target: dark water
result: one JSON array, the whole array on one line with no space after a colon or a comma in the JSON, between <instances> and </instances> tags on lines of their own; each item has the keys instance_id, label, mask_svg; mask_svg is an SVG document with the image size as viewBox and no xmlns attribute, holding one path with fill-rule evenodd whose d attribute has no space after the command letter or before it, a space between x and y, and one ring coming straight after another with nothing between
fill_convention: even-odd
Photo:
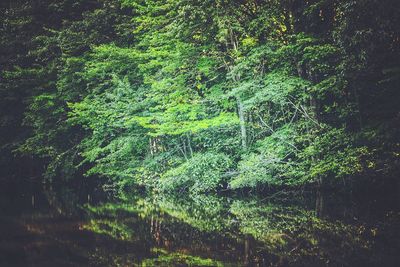
<instances>
[{"instance_id":1,"label":"dark water","mask_svg":"<svg viewBox=\"0 0 400 267\"><path fill-rule=\"evenodd\" d=\"M356 203L351 199L318 195L317 199L302 199L286 196L278 200L256 197L199 196L195 197L148 197L126 196L123 201L108 197L99 189L92 189L87 185L54 186L25 181L21 183L1 185L0 250L0 266L383 266L400 266L399 226L400 216L390 199L383 203L373 198Z\"/></svg>"}]
</instances>

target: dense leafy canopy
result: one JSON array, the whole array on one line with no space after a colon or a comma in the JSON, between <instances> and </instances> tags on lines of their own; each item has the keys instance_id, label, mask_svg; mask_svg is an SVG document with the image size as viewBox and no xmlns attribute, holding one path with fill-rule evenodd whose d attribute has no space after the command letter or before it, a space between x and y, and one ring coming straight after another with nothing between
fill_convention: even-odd
<instances>
[{"instance_id":1,"label":"dense leafy canopy","mask_svg":"<svg viewBox=\"0 0 400 267\"><path fill-rule=\"evenodd\" d=\"M111 0L76 1L62 0L21 1L1 3L1 79L0 84L1 118L1 164L7 166L10 155L34 157L40 172L45 164L47 178L74 176L79 173L107 178L113 186L135 185L162 191L201 193L226 189L278 187L295 188L311 185L332 185L339 186L368 179L368 183L398 176L400 148L399 137L400 28L400 2L395 0L357 0L267 1Z\"/></svg>"}]
</instances>

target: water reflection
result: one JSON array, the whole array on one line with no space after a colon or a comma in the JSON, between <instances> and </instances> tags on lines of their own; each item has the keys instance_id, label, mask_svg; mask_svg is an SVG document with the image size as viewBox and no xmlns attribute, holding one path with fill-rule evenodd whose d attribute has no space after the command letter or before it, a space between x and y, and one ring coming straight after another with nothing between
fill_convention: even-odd
<instances>
[{"instance_id":1,"label":"water reflection","mask_svg":"<svg viewBox=\"0 0 400 267\"><path fill-rule=\"evenodd\" d=\"M84 187L74 190L75 186L55 188L54 186L31 185L28 189L17 191L7 190L1 195L0 266L167 266L378 266L397 266L399 260L397 253L399 246L399 214L392 212L387 213L379 220L369 223L358 220L339 220L333 217L317 217L318 210L311 206L285 201L261 200L257 198L210 196L185 197L181 196L132 196L122 201L107 198L98 191L94 192ZM330 211L324 209L324 214Z\"/></svg>"}]
</instances>

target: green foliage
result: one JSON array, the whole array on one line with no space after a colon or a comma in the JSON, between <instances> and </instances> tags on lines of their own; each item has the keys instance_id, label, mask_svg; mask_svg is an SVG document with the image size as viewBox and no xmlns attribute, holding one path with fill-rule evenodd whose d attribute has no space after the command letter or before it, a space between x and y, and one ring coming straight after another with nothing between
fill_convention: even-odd
<instances>
[{"instance_id":1,"label":"green foliage","mask_svg":"<svg viewBox=\"0 0 400 267\"><path fill-rule=\"evenodd\" d=\"M162 190L170 191L175 190L183 192L186 191L195 194L214 191L223 187L225 180L223 175L230 167L232 163L230 159L225 154L207 153L202 154L195 154L186 162L175 168L169 170L160 178L160 186Z\"/></svg>"},{"instance_id":2,"label":"green foliage","mask_svg":"<svg viewBox=\"0 0 400 267\"><path fill-rule=\"evenodd\" d=\"M146 259L141 262L141 266L160 266L177 265L182 266L180 265L189 266L214 266L221 267L225 265L222 262L210 259L207 259L195 256L188 255L181 253L176 252L174 253L170 253L163 249L159 249L155 248L151 251L159 256L155 257L157 258Z\"/></svg>"},{"instance_id":3,"label":"green foliage","mask_svg":"<svg viewBox=\"0 0 400 267\"><path fill-rule=\"evenodd\" d=\"M83 229L93 232L97 234L107 235L113 238L121 240L131 240L133 237L133 230L131 229L127 226L123 224L121 224L117 221L111 220L92 220L87 224L83 226Z\"/></svg>"},{"instance_id":4,"label":"green foliage","mask_svg":"<svg viewBox=\"0 0 400 267\"><path fill-rule=\"evenodd\" d=\"M230 181L230 186L234 189L244 187L256 187L261 185L274 186L280 186L284 185L291 186L301 184L305 182L304 179L305 174L303 170L297 166L293 159L297 152L297 149L293 143L295 137L293 129L285 127L280 129L257 143L257 150L244 158L238 165L238 170L239 174Z\"/></svg>"},{"instance_id":5,"label":"green foliage","mask_svg":"<svg viewBox=\"0 0 400 267\"><path fill-rule=\"evenodd\" d=\"M1 124L1 147L7 156L14 152L44 160L48 177L72 177L75 173L104 177L119 188L132 185L165 191L183 191L197 194L224 189L277 187L284 188L329 184L338 186L347 179L354 180L364 176L377 178L383 170L387 176L395 176L398 171L399 147L397 137L398 106L399 32L395 26L399 5L393 0L386 0L379 4L374 0L360 1L282 1L192 1L184 0L60 1L44 1L3 7L1 47L3 51L0 89L2 109ZM369 17L377 18L374 24Z\"/></svg>"},{"instance_id":6,"label":"green foliage","mask_svg":"<svg viewBox=\"0 0 400 267\"><path fill-rule=\"evenodd\" d=\"M149 134L150 136L177 135L181 135L189 133L194 134L198 133L199 131L213 127L224 127L237 124L238 123L238 119L236 115L232 113L222 113L212 118L200 118L207 115L199 110L202 107L197 107L193 105L185 104L179 104L168 109L162 113L158 114L153 117L135 117L127 123L130 124L136 123L144 128L153 130Z\"/></svg>"}]
</instances>

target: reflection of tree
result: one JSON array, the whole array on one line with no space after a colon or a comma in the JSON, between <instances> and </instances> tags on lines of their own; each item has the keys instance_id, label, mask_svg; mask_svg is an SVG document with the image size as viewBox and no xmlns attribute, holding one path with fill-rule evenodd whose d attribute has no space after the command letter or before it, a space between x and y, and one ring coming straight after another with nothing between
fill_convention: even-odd
<instances>
[{"instance_id":1,"label":"reflection of tree","mask_svg":"<svg viewBox=\"0 0 400 267\"><path fill-rule=\"evenodd\" d=\"M107 235L115 239L122 240L131 240L134 238L134 234L133 229L129 227L126 223L116 220L112 219L107 220L101 219L91 219L90 222L82 226L82 229L88 230L95 233L100 234Z\"/></svg>"},{"instance_id":2,"label":"reflection of tree","mask_svg":"<svg viewBox=\"0 0 400 267\"><path fill-rule=\"evenodd\" d=\"M146 232L143 228L147 226L141 222L141 221L138 217L142 210L140 206L130 205L126 203L107 203L96 206L87 205L83 207L86 211L87 215L90 219L82 228L98 234L106 235L118 240L129 241L134 241L135 239L134 230Z\"/></svg>"},{"instance_id":3,"label":"reflection of tree","mask_svg":"<svg viewBox=\"0 0 400 267\"><path fill-rule=\"evenodd\" d=\"M214 254L215 238L219 236L214 234L213 238L206 237L206 230L202 230L190 225L183 220L189 218L192 223L196 220L196 215L200 215L198 219L200 222L200 228L204 229L205 216L210 215L203 209L195 208L182 204L185 202L175 202L171 199L137 199L129 203L118 204L108 203L96 206L85 206L85 209L91 219L89 224L85 225L84 228L98 234L105 235L117 240L121 240L138 244L143 247L158 246L173 252L165 253L155 255L153 261L149 260L144 262L152 266L157 263L162 264L172 262L195 264L190 266L219 266L207 263L215 261L196 256L205 253L210 254L211 259ZM219 208L210 213L213 214L214 214ZM172 210L173 206L177 209Z\"/></svg>"},{"instance_id":4,"label":"reflection of tree","mask_svg":"<svg viewBox=\"0 0 400 267\"><path fill-rule=\"evenodd\" d=\"M105 204L96 207L90 206L86 207L93 221L87 229L121 240L129 240L133 242L141 242L147 246L160 247L172 252L158 254L146 263L184 262L196 259L196 255L207 255L207 258L220 259L222 254L244 265L264 264L268 262L280 266L297 262L313 265L324 264L328 261L335 264L350 263L362 259L368 252L369 248L361 228L316 217L315 210L308 210L299 206L261 201L255 198L244 200L237 200L215 196L178 197L170 196L159 196L155 198L140 199L124 204ZM135 229L135 237L132 230Z\"/></svg>"},{"instance_id":5,"label":"reflection of tree","mask_svg":"<svg viewBox=\"0 0 400 267\"><path fill-rule=\"evenodd\" d=\"M56 188L56 186L52 184L48 184L43 186L43 190L42 191L48 203L52 209L56 211L60 215L67 216L72 214L76 214L78 210L79 198L76 191L71 189L67 187L60 188Z\"/></svg>"},{"instance_id":6,"label":"reflection of tree","mask_svg":"<svg viewBox=\"0 0 400 267\"><path fill-rule=\"evenodd\" d=\"M151 225L150 229L151 229L150 231L153 237L156 242L157 245L160 245L161 243L161 238L162 234L161 229L162 222L153 216L151 216L151 218L150 225ZM169 241L165 242L168 243L168 242Z\"/></svg>"},{"instance_id":7,"label":"reflection of tree","mask_svg":"<svg viewBox=\"0 0 400 267\"><path fill-rule=\"evenodd\" d=\"M157 248L153 248L152 251L155 255L151 258L143 260L139 266L214 266L212 267L227 266L219 261L214 260L206 258L199 257L197 256L193 256L177 252L172 253L162 249Z\"/></svg>"},{"instance_id":8,"label":"reflection of tree","mask_svg":"<svg viewBox=\"0 0 400 267\"><path fill-rule=\"evenodd\" d=\"M159 198L157 202L161 210L173 217L178 219L201 231L208 232L229 233L230 226L232 222L232 218L230 217L226 207L227 205L226 199L212 195L196 195L198 196L181 198L171 196Z\"/></svg>"},{"instance_id":9,"label":"reflection of tree","mask_svg":"<svg viewBox=\"0 0 400 267\"><path fill-rule=\"evenodd\" d=\"M240 233L252 236L267 252L280 258L279 261L292 262L303 260L308 260L315 264L324 264L324 262L341 263L351 260L352 256L357 256L362 257L368 253L367 242L362 236L357 227L348 225L338 222L331 222L319 218L315 216L315 212L306 210L296 206L273 204L275 203L261 203L255 200L249 201L238 200L233 202L230 208L231 213L235 215L239 225ZM248 241L246 238L246 245Z\"/></svg>"},{"instance_id":10,"label":"reflection of tree","mask_svg":"<svg viewBox=\"0 0 400 267\"><path fill-rule=\"evenodd\" d=\"M324 197L323 192L320 191L322 190L318 190L317 192L316 199L316 209L315 207L316 216L320 217L321 218L324 214L323 215L324 207Z\"/></svg>"}]
</instances>

